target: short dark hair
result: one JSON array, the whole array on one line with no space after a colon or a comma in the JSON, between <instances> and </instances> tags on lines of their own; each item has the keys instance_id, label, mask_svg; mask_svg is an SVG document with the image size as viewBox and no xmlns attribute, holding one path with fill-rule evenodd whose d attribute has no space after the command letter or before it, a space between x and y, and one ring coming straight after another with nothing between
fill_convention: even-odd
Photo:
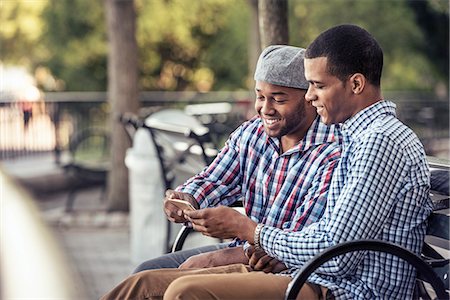
<instances>
[{"instance_id":1,"label":"short dark hair","mask_svg":"<svg viewBox=\"0 0 450 300\"><path fill-rule=\"evenodd\" d=\"M305 58L308 59L323 57L327 57L327 68L329 73L334 76L338 77L341 81L345 81L348 77L356 73L360 73L364 75L370 83L376 86L380 86L381 75L383 64L383 53L381 48L378 43L371 34L364 29L355 25L345 24L330 28L319 35L308 47L305 54Z\"/></svg>"}]
</instances>

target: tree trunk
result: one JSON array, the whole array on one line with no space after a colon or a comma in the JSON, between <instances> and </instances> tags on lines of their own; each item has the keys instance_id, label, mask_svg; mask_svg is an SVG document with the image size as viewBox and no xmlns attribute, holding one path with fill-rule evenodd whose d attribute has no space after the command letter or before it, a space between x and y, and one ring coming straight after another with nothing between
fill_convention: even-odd
<instances>
[{"instance_id":1,"label":"tree trunk","mask_svg":"<svg viewBox=\"0 0 450 300\"><path fill-rule=\"evenodd\" d=\"M259 0L258 6L259 14L259 28L261 40L261 49L274 44L288 44L289 40L288 21L288 0Z\"/></svg>"},{"instance_id":2,"label":"tree trunk","mask_svg":"<svg viewBox=\"0 0 450 300\"><path fill-rule=\"evenodd\" d=\"M248 0L248 4L250 8L250 13L251 13L249 25L248 53L248 67L249 73L248 71L249 77L248 75L247 85L250 90L253 90L255 84L253 79L253 75L255 71L258 58L261 52L261 44L259 28L258 9L258 0Z\"/></svg>"},{"instance_id":3,"label":"tree trunk","mask_svg":"<svg viewBox=\"0 0 450 300\"><path fill-rule=\"evenodd\" d=\"M137 113L139 107L138 96L138 69L137 60L138 54L137 43L135 35L136 27L136 15L133 0L105 0L108 36L109 42L108 65L108 100L111 108L110 117L111 139L111 168L108 179L108 210L113 211L127 211L129 207L128 172L124 162L126 151L130 146L130 142L126 132L123 126L118 120L118 116L125 112L130 112Z\"/></svg>"}]
</instances>

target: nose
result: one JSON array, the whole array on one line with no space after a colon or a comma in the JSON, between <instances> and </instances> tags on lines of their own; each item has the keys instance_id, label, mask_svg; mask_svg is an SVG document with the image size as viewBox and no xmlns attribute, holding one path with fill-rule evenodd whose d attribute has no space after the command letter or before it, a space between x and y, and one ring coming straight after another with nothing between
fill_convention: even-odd
<instances>
[{"instance_id":1,"label":"nose","mask_svg":"<svg viewBox=\"0 0 450 300\"><path fill-rule=\"evenodd\" d=\"M274 113L274 109L272 104L271 101L267 100L265 101L261 101L260 105L260 109L259 110L261 114L265 115L269 115Z\"/></svg>"},{"instance_id":2,"label":"nose","mask_svg":"<svg viewBox=\"0 0 450 300\"><path fill-rule=\"evenodd\" d=\"M317 98L313 92L311 86L312 85L310 85L305 95L305 99L307 102L311 102L316 100Z\"/></svg>"}]
</instances>

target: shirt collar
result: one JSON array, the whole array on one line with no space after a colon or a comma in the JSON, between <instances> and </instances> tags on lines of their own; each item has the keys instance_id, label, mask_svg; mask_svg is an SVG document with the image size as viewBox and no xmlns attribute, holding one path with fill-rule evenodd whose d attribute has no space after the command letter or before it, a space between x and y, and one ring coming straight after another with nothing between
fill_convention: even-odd
<instances>
[{"instance_id":1,"label":"shirt collar","mask_svg":"<svg viewBox=\"0 0 450 300\"><path fill-rule=\"evenodd\" d=\"M391 115L395 116L397 114L395 112L396 106L393 102L385 100L381 100L362 110L355 115L344 122L341 126L342 133L346 136L352 137L352 140L366 130L369 125L375 120L379 118L384 115Z\"/></svg>"},{"instance_id":2,"label":"shirt collar","mask_svg":"<svg viewBox=\"0 0 450 300\"><path fill-rule=\"evenodd\" d=\"M321 122L319 116L317 116L311 125L307 132L305 136L298 144L287 151L283 154L286 155L291 154L295 152L302 152L306 151L312 147L326 143L339 142L338 131L334 125L328 126ZM268 137L268 143L273 144L278 148L280 147L280 141L278 138L274 138Z\"/></svg>"}]
</instances>

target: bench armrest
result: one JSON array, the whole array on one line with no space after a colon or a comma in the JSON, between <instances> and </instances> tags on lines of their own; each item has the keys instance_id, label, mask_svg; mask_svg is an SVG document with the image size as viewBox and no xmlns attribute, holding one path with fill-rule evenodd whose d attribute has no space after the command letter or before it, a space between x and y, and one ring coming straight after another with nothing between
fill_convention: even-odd
<instances>
[{"instance_id":1,"label":"bench armrest","mask_svg":"<svg viewBox=\"0 0 450 300\"><path fill-rule=\"evenodd\" d=\"M388 253L399 257L406 261L416 268L417 270L427 282L431 284L436 293L438 299L444 299L449 298L442 281L428 264L418 256L410 251L400 246L387 242L375 240L356 240L354 241L345 242L331 247L320 253L314 257L307 263L303 267L297 275L293 279L289 285L285 295L286 300L296 299L297 296L301 288L311 274L324 263L335 257L349 252L369 250Z\"/></svg>"}]
</instances>

